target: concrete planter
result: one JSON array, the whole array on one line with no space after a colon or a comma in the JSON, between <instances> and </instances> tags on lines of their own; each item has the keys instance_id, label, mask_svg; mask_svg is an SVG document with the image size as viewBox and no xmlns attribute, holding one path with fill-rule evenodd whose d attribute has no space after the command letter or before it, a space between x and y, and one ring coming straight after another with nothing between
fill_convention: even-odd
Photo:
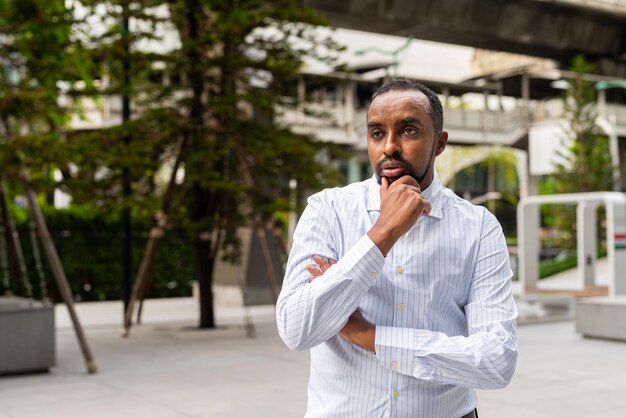
<instances>
[{"instance_id":1,"label":"concrete planter","mask_svg":"<svg viewBox=\"0 0 626 418\"><path fill-rule=\"evenodd\" d=\"M41 302L17 297L0 297L0 375L5 374L36 372L44 372L55 365L55 340L54 307L50 305L46 305Z\"/></svg>"},{"instance_id":2,"label":"concrete planter","mask_svg":"<svg viewBox=\"0 0 626 418\"><path fill-rule=\"evenodd\" d=\"M576 331L587 337L626 341L626 296L619 296L615 297L589 298L577 301L576 306Z\"/></svg>"}]
</instances>

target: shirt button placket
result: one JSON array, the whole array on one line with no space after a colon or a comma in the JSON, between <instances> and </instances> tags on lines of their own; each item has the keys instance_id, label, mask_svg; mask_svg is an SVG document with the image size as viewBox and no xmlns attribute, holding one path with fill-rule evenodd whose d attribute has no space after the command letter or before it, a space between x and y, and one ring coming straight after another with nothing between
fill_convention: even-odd
<instances>
[{"instance_id":1,"label":"shirt button placket","mask_svg":"<svg viewBox=\"0 0 626 418\"><path fill-rule=\"evenodd\" d=\"M404 267L400 266L397 266L396 270L398 279L398 281L404 280L405 279L404 275L405 271ZM406 326L406 319L404 315L399 315L398 318L397 325L400 326ZM396 305L399 312L404 312L404 311L406 307L404 303L399 303ZM403 300L404 299L404 295L402 293L396 296L400 296L399 300Z\"/></svg>"},{"instance_id":2,"label":"shirt button placket","mask_svg":"<svg viewBox=\"0 0 626 418\"><path fill-rule=\"evenodd\" d=\"M389 370L391 377L389 390L390 398L390 417L401 417L402 413L398 409L399 405L398 398L400 395L398 388L401 383L400 375L397 371L399 367L399 362L393 358L388 364ZM397 307L401 306L399 302L404 300L404 296L402 290L404 286L403 281L407 278L403 277L404 269L396 263L401 260L394 260L390 260L391 266L397 266L392 268L390 276L392 277L396 284L394 287L394 305ZM398 327L403 325L403 321L400 309L393 309L392 306L393 320L393 326Z\"/></svg>"}]
</instances>

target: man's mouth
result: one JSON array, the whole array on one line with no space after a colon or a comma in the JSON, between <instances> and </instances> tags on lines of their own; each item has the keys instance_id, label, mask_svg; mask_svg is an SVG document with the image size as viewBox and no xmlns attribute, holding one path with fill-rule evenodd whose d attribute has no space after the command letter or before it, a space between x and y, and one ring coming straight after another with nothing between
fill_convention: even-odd
<instances>
[{"instance_id":1,"label":"man's mouth","mask_svg":"<svg viewBox=\"0 0 626 418\"><path fill-rule=\"evenodd\" d=\"M403 165L399 163L395 162L389 162L382 165L380 173L381 177L386 177L397 178L409 173L409 170Z\"/></svg>"}]
</instances>

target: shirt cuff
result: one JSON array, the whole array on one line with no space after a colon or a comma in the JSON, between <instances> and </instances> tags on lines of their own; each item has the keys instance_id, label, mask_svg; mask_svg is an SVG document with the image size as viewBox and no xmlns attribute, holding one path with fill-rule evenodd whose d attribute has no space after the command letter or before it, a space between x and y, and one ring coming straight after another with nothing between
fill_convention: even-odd
<instances>
[{"instance_id":1,"label":"shirt cuff","mask_svg":"<svg viewBox=\"0 0 626 418\"><path fill-rule=\"evenodd\" d=\"M371 287L384 267L385 258L380 250L367 234L366 234L340 259L336 265L341 271L344 276L351 278L360 284L366 292Z\"/></svg>"},{"instance_id":2,"label":"shirt cuff","mask_svg":"<svg viewBox=\"0 0 626 418\"><path fill-rule=\"evenodd\" d=\"M375 344L376 356L380 364L386 368L407 375L413 375L414 365L414 329L383 326L377 326L375 334Z\"/></svg>"}]
</instances>

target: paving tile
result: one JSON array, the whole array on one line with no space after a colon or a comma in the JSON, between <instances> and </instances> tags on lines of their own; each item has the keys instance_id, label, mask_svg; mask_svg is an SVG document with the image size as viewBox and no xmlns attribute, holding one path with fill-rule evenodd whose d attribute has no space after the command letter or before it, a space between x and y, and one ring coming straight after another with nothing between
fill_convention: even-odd
<instances>
[{"instance_id":1,"label":"paving tile","mask_svg":"<svg viewBox=\"0 0 626 418\"><path fill-rule=\"evenodd\" d=\"M78 304L79 314L99 368L99 374L87 375L73 330L61 320L57 329L57 365L50 373L0 378L0 418L128 418L244 418L253 417L291 418L303 416L306 406L306 387L309 371L309 354L291 352L281 342L276 332L272 306L253 308L253 315L257 329L257 339L246 339L240 309L235 307L218 307L217 312L222 326L215 330L195 330L197 305L190 297L170 300L151 300L146 303L144 325L133 328L130 338L121 338L121 309L118 302ZM576 334L572 322L526 325L519 328L519 357L516 376L506 389L479 392L479 409L481 418L556 418L583 417L622 418L626 409L626 343L585 339Z\"/></svg>"}]
</instances>

